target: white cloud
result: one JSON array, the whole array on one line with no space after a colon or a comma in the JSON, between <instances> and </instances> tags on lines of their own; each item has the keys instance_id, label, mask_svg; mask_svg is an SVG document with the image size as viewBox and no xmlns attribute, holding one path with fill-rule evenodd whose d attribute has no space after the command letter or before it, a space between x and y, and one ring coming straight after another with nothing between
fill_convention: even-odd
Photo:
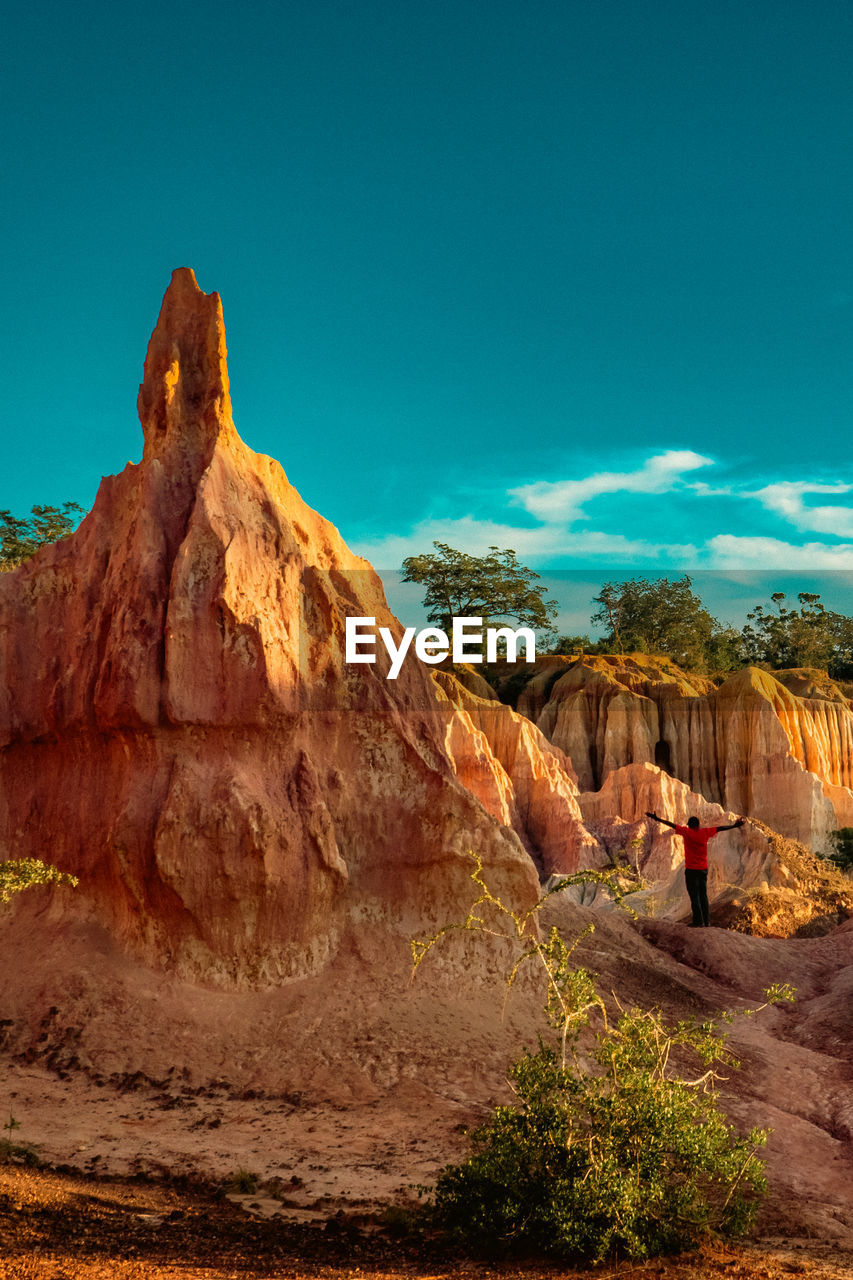
<instances>
[{"instance_id":1,"label":"white cloud","mask_svg":"<svg viewBox=\"0 0 853 1280\"><path fill-rule=\"evenodd\" d=\"M700 497L727 497L731 496L738 497L743 496L742 491L737 489L730 485L709 484L703 481L694 481L684 484L683 488L689 491L692 495Z\"/></svg>"},{"instance_id":2,"label":"white cloud","mask_svg":"<svg viewBox=\"0 0 853 1280\"><path fill-rule=\"evenodd\" d=\"M477 555L485 554L490 546L511 547L524 559L532 561L564 557L613 564L631 563L640 560L670 559L678 563L692 563L697 557L697 548L689 544L656 543L602 530L573 531L554 524L527 528L465 516L457 519L430 519L419 522L408 534L353 542L352 549L380 569L399 565L404 557L429 550L434 541L445 542L460 550Z\"/></svg>"},{"instance_id":3,"label":"white cloud","mask_svg":"<svg viewBox=\"0 0 853 1280\"><path fill-rule=\"evenodd\" d=\"M510 500L545 522L567 525L579 519L589 519L582 507L586 502L601 495L628 492L654 494L668 492L680 485L684 473L713 464L713 460L690 450L671 450L651 457L638 470L625 472L598 472L580 479L554 482L541 481L521 486L509 491Z\"/></svg>"},{"instance_id":4,"label":"white cloud","mask_svg":"<svg viewBox=\"0 0 853 1280\"><path fill-rule=\"evenodd\" d=\"M446 542L459 550L478 555L485 554L490 546L513 547L522 557L546 557L560 552L561 530L557 528L541 528L526 529L495 521L477 519L471 515L457 518L429 518L418 523L405 535L394 535L372 540L355 541L352 548L380 568L399 565L404 557L431 550L433 541Z\"/></svg>"},{"instance_id":5,"label":"white cloud","mask_svg":"<svg viewBox=\"0 0 853 1280\"><path fill-rule=\"evenodd\" d=\"M797 529L807 532L823 533L839 537L853 537L853 507L846 505L807 506L803 500L806 494L842 494L851 492L853 485L844 483L824 484L805 482L775 482L745 495L756 499L768 510L780 516Z\"/></svg>"},{"instance_id":6,"label":"white cloud","mask_svg":"<svg viewBox=\"0 0 853 1280\"><path fill-rule=\"evenodd\" d=\"M831 544L814 542L798 545L777 538L756 536L741 536L726 534L714 536L706 545L709 553L708 567L726 569L810 569L853 569L853 544Z\"/></svg>"},{"instance_id":7,"label":"white cloud","mask_svg":"<svg viewBox=\"0 0 853 1280\"><path fill-rule=\"evenodd\" d=\"M751 488L693 478L694 472L715 464L712 459L690 450L668 450L651 455L639 468L596 472L574 480L534 482L493 494L494 519L472 515L425 518L406 531L354 542L354 549L382 570L399 566L406 556L430 550L433 541L444 542L475 555L485 554L489 546L512 547L526 563L580 566L664 566L692 569L736 570L853 568L853 505L807 506L808 496L853 494L853 484L803 481L775 481ZM623 504L616 500L597 506L593 517L583 508L595 498L626 493L652 496L678 491L699 499L719 496L747 500L799 531L827 536L829 540L800 543L772 536L712 532L717 508L704 502L700 510L705 536L699 544L676 541L679 531L669 519L685 520L683 505L677 516L658 502L644 526L661 540L620 533ZM520 507L537 522L531 528L513 522L511 506ZM727 504L727 516L736 522L739 505ZM691 531L696 528L700 511L696 508L696 520L689 515Z\"/></svg>"}]
</instances>

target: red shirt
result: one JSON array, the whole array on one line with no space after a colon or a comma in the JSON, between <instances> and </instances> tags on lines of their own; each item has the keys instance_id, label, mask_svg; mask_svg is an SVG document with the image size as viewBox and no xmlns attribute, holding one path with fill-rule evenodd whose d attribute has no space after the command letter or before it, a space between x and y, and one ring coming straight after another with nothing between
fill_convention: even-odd
<instances>
[{"instance_id":1,"label":"red shirt","mask_svg":"<svg viewBox=\"0 0 853 1280\"><path fill-rule=\"evenodd\" d=\"M684 839L685 859L685 868L693 870L707 870L708 866L707 847L709 839L718 833L719 828L715 827L704 828L675 825L675 832Z\"/></svg>"}]
</instances>

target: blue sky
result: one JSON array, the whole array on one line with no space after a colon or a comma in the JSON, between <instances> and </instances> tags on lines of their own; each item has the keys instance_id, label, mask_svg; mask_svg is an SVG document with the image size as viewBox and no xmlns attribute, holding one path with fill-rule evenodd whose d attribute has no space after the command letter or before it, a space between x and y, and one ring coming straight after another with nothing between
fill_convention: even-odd
<instances>
[{"instance_id":1,"label":"blue sky","mask_svg":"<svg viewBox=\"0 0 853 1280\"><path fill-rule=\"evenodd\" d=\"M386 570L437 538L473 551L506 544L536 567L603 574L679 570L736 572L830 571L825 582L845 586L853 569L853 469L848 448L853 401L853 10L848 3L780 0L517 0L336 0L139 7L35 2L6 14L0 65L5 180L0 219L5 261L0 283L0 416L5 444L0 506L23 514L33 502L92 501L99 479L142 453L134 402L147 340L173 266L192 265L202 288L224 298L236 425L249 445L278 458L304 497L338 525L351 545Z\"/></svg>"}]
</instances>

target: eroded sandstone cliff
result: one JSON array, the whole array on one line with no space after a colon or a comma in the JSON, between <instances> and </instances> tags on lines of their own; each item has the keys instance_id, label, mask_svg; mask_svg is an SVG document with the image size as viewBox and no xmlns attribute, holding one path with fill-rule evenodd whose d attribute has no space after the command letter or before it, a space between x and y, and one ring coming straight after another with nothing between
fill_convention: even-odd
<instances>
[{"instance_id":1,"label":"eroded sandstone cliff","mask_svg":"<svg viewBox=\"0 0 853 1280\"><path fill-rule=\"evenodd\" d=\"M469 890L467 849L477 847L510 900L531 902L538 886L534 868L515 832L495 819L460 781L446 747L446 712L423 665L412 661L392 683L382 654L374 666L344 663L344 618L371 615L400 636L374 571L348 550L334 528L303 503L277 463L250 451L238 437L232 420L222 311L218 295L201 293L190 270L175 271L148 349L138 403L144 438L142 461L103 481L93 509L76 533L0 579L0 857L43 856L81 877L66 909L97 924L148 962L211 982L262 984L318 971L358 921L372 920L403 938L455 915Z\"/></svg>"},{"instance_id":2,"label":"eroded sandstone cliff","mask_svg":"<svg viewBox=\"0 0 853 1280\"><path fill-rule=\"evenodd\" d=\"M631 765L650 764L685 783L698 796L729 811L758 818L784 834L823 850L830 831L853 822L853 708L838 686L819 673L799 671L770 673L753 667L738 671L717 687L708 679L683 673L671 663L641 655L543 659L520 694L517 706L573 763L583 792L599 791L612 775ZM621 815L617 782L611 796Z\"/></svg>"},{"instance_id":3,"label":"eroded sandstone cliff","mask_svg":"<svg viewBox=\"0 0 853 1280\"><path fill-rule=\"evenodd\" d=\"M495 699L481 698L464 686L453 673L437 671L434 678L456 709L448 719L447 747L461 781L499 821L515 830L543 876L599 866L606 860L600 843L584 826L576 775L569 758L526 719Z\"/></svg>"}]
</instances>

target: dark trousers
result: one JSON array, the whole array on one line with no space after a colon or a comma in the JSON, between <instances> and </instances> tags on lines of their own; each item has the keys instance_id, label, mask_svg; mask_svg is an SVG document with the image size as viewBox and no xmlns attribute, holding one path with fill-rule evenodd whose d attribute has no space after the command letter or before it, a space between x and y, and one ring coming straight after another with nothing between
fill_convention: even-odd
<instances>
[{"instance_id":1,"label":"dark trousers","mask_svg":"<svg viewBox=\"0 0 853 1280\"><path fill-rule=\"evenodd\" d=\"M709 926L710 922L707 889L707 882L708 874L707 870L697 870L685 869L685 879L687 890L691 903L694 926Z\"/></svg>"}]
</instances>

